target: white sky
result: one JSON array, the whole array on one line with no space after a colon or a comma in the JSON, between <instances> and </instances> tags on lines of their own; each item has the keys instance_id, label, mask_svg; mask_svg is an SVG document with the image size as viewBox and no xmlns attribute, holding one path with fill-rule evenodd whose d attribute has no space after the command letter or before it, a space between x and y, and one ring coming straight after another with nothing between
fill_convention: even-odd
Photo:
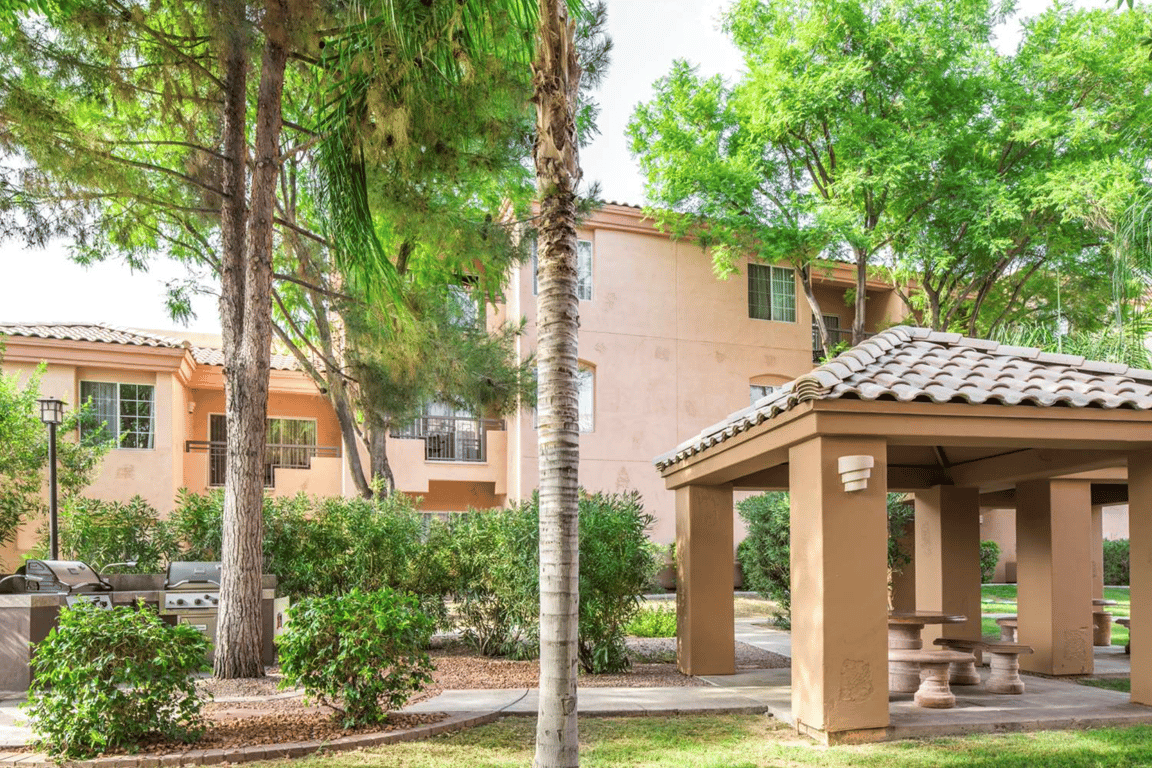
<instances>
[{"instance_id":1,"label":"white sky","mask_svg":"<svg viewBox=\"0 0 1152 768\"><path fill-rule=\"evenodd\" d=\"M598 96L601 105L600 136L581 153L585 181L600 180L605 200L643 205L643 182L628 149L624 131L636 104L649 98L653 82L668 71L673 59L684 58L698 65L705 76L719 73L733 80L739 74L741 61L738 53L719 30L718 16L731 0L609 0L609 32L615 44L610 70ZM132 273L121 263L104 263L86 269L69 261L64 243L42 250L26 250L16 243L0 243L0 321L80 321L148 328L175 328L164 307L164 283L184 275L182 266L157 259L146 273ZM197 318L187 325L193 331L219 332L215 297L205 296L194 302ZM1019 0L1017 18L1033 16L1049 4L1044 0ZM1019 34L1018 22L1003 30L999 36L1003 50L1014 47ZM1116 8L1112 0L1077 0L1076 5Z\"/></svg>"}]
</instances>

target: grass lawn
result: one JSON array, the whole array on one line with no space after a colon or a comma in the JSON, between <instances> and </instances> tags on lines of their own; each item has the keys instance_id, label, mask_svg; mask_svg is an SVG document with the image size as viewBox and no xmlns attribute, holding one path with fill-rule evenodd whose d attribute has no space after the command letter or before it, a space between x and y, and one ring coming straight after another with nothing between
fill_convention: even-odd
<instances>
[{"instance_id":1,"label":"grass lawn","mask_svg":"<svg viewBox=\"0 0 1152 768\"><path fill-rule=\"evenodd\" d=\"M982 585L982 632L985 637L999 638L999 629L994 619L988 618L988 614L1016 614L1017 585ZM1103 609L1114 616L1130 616L1130 592L1128 587L1104 587L1104 599L1116 601L1117 605L1107 606ZM1129 633L1127 629L1120 625L1114 623L1112 629L1112 645L1124 646L1128 643Z\"/></svg>"},{"instance_id":2,"label":"grass lawn","mask_svg":"<svg viewBox=\"0 0 1152 768\"><path fill-rule=\"evenodd\" d=\"M966 737L825 749L796 736L791 730L761 715L697 715L672 717L585 719L580 724L581 764L590 768L598 766L737 768L757 766L876 766L1008 768L1051 768L1133 766L1152 764L1152 727ZM291 765L312 768L368 768L394 766L409 768L478 768L529 765L532 759L535 722L528 718L509 718L487 726L431 740L291 761ZM287 760L265 765L288 766Z\"/></svg>"}]
</instances>

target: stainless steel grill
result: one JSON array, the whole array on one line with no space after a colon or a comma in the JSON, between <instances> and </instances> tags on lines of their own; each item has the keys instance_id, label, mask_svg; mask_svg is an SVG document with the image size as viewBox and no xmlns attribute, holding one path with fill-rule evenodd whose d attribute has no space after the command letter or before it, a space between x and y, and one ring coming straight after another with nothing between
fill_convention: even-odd
<instances>
[{"instance_id":1,"label":"stainless steel grill","mask_svg":"<svg viewBox=\"0 0 1152 768\"><path fill-rule=\"evenodd\" d=\"M26 592L42 594L62 594L67 596L67 604L72 605L80 601L92 602L104 608L110 608L112 604L111 595L112 585L106 580L92 567L82 561L48 560L33 560L26 561L22 574Z\"/></svg>"},{"instance_id":2,"label":"stainless steel grill","mask_svg":"<svg viewBox=\"0 0 1152 768\"><path fill-rule=\"evenodd\" d=\"M173 562L168 565L164 587L160 602L160 614L175 618L176 623L192 626L205 635L214 647L216 636L221 562Z\"/></svg>"}]
</instances>

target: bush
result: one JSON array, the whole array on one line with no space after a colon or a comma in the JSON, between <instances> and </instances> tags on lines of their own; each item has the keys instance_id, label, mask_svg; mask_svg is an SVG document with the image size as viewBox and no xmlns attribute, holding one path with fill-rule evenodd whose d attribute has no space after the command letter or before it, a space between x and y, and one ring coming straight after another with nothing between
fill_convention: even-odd
<instances>
[{"instance_id":1,"label":"bush","mask_svg":"<svg viewBox=\"0 0 1152 768\"><path fill-rule=\"evenodd\" d=\"M36 733L36 745L58 758L84 758L115 748L135 749L145 738L155 736L168 740L193 741L202 732L201 703L190 674L206 669L207 640L191 626L169 626L150 610L119 606L107 611L82 602L71 608L61 608L58 625L36 647L30 664L33 676L26 708Z\"/></svg>"},{"instance_id":2,"label":"bush","mask_svg":"<svg viewBox=\"0 0 1152 768\"><path fill-rule=\"evenodd\" d=\"M1103 572L1104 584L1111 586L1128 586L1130 582L1130 551L1128 539L1103 540Z\"/></svg>"},{"instance_id":3,"label":"bush","mask_svg":"<svg viewBox=\"0 0 1152 768\"><path fill-rule=\"evenodd\" d=\"M279 641L281 668L286 684L302 686L307 695L326 703L341 712L344 727L349 728L385 721L388 711L401 707L412 694L431 681L432 662L425 650L434 627L433 619L422 613L415 598L386 588L371 592L354 589L343 595L306 598L291 607L291 619Z\"/></svg>"},{"instance_id":4,"label":"bush","mask_svg":"<svg viewBox=\"0 0 1152 768\"><path fill-rule=\"evenodd\" d=\"M179 551L174 550L170 555L171 559L212 562L221 560L223 518L223 489L218 489L202 494L192 493L183 488L178 490L175 508L169 517L169 523L172 534L178 543Z\"/></svg>"},{"instance_id":5,"label":"bush","mask_svg":"<svg viewBox=\"0 0 1152 768\"><path fill-rule=\"evenodd\" d=\"M747 536L737 548L736 556L744 572L745 583L748 588L777 603L779 609L774 616L776 623L784 627L790 627L790 500L787 492L770 492L746 498L736 506L747 527ZM912 559L902 550L898 543L913 515L912 507L904 501L904 494L887 494L888 540L888 567L891 572L897 572Z\"/></svg>"},{"instance_id":6,"label":"bush","mask_svg":"<svg viewBox=\"0 0 1152 768\"><path fill-rule=\"evenodd\" d=\"M674 607L642 607L626 628L626 633L631 636L649 638L664 638L675 637L677 632L677 612Z\"/></svg>"},{"instance_id":7,"label":"bush","mask_svg":"<svg viewBox=\"0 0 1152 768\"><path fill-rule=\"evenodd\" d=\"M159 512L138 494L126 503L79 497L64 498L60 508L60 553L62 558L85 561L98 569L109 564L136 560L137 566L119 568L118 572L155 573L161 571L177 545L168 525L160 519ZM46 556L49 548L47 525L40 530L41 536L36 556Z\"/></svg>"},{"instance_id":8,"label":"bush","mask_svg":"<svg viewBox=\"0 0 1152 768\"><path fill-rule=\"evenodd\" d=\"M980 567L982 584L991 582L994 576L995 570L1000 558L1001 550L1000 546L994 541L980 541Z\"/></svg>"}]
</instances>

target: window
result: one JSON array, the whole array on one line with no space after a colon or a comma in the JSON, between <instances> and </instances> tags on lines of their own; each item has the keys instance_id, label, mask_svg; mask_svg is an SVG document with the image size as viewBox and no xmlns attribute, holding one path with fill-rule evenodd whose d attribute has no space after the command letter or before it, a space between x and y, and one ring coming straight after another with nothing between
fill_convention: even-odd
<instances>
[{"instance_id":1,"label":"window","mask_svg":"<svg viewBox=\"0 0 1152 768\"><path fill-rule=\"evenodd\" d=\"M750 404L754 404L759 400L773 393L779 389L779 387L767 385L750 385Z\"/></svg>"},{"instance_id":2,"label":"window","mask_svg":"<svg viewBox=\"0 0 1152 768\"><path fill-rule=\"evenodd\" d=\"M450 306L449 310L452 323L457 327L466 328L477 328L480 324L480 313L478 303L467 286L455 285L449 287L449 300Z\"/></svg>"},{"instance_id":3,"label":"window","mask_svg":"<svg viewBox=\"0 0 1152 768\"><path fill-rule=\"evenodd\" d=\"M578 416L579 432L584 433L594 432L594 383L595 375L593 369L580 365L577 375L578 397ZM533 425L535 429L539 427L539 414L543 404L542 400L538 405Z\"/></svg>"},{"instance_id":4,"label":"window","mask_svg":"<svg viewBox=\"0 0 1152 768\"><path fill-rule=\"evenodd\" d=\"M268 418L267 425L264 473L264 483L266 487L274 487L274 470L278 467L309 469L311 457L315 454L316 438L316 424L315 420L282 418ZM224 486L226 476L226 417L221 414L211 414L209 426L210 449L209 454L209 486Z\"/></svg>"},{"instance_id":5,"label":"window","mask_svg":"<svg viewBox=\"0 0 1152 768\"><path fill-rule=\"evenodd\" d=\"M757 264L748 264L748 309L750 318L788 322L796 322L795 278L793 269Z\"/></svg>"},{"instance_id":6,"label":"window","mask_svg":"<svg viewBox=\"0 0 1152 768\"><path fill-rule=\"evenodd\" d=\"M81 403L90 403L90 415L81 422L81 440L114 440L119 448L140 449L152 449L154 445L155 412L154 387L150 385L81 381L80 386Z\"/></svg>"},{"instance_id":7,"label":"window","mask_svg":"<svg viewBox=\"0 0 1152 768\"><path fill-rule=\"evenodd\" d=\"M592 297L593 273L593 242L588 240L577 240L577 294L579 300L590 301ZM530 246L532 258L533 278L533 295L538 295L538 260L537 241L533 239Z\"/></svg>"}]
</instances>

